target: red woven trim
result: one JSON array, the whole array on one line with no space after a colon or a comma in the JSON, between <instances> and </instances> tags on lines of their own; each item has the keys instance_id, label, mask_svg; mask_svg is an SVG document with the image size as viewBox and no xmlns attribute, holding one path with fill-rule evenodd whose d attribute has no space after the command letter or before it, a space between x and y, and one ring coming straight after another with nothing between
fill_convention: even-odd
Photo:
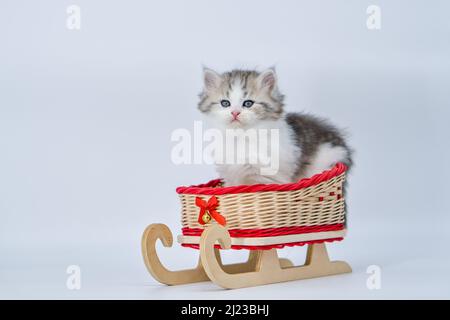
<instances>
[{"instance_id":1,"label":"red woven trim","mask_svg":"<svg viewBox=\"0 0 450 320\"><path fill-rule=\"evenodd\" d=\"M245 185L226 187L216 187L221 181L220 179L216 179L204 184L186 187L186 186L177 187L176 192L179 194L191 194L214 195L218 195L242 193L257 192L280 191L292 191L313 186L338 176L346 171L347 167L342 163L338 163L331 169L315 175L310 178L303 179L295 183L281 184L267 184Z\"/></svg>"},{"instance_id":2,"label":"red woven trim","mask_svg":"<svg viewBox=\"0 0 450 320\"><path fill-rule=\"evenodd\" d=\"M264 250L277 249L281 249L285 247L301 246L309 244L329 242L339 241L343 240L343 236L338 238L334 238L319 240L315 240L299 242L286 243L282 244L267 245L257 246L235 245L231 245L231 249L239 250L243 249L250 250ZM197 249L199 249L199 244L180 244L184 247L187 247ZM223 249L218 245L213 246L218 249Z\"/></svg>"},{"instance_id":3,"label":"red woven trim","mask_svg":"<svg viewBox=\"0 0 450 320\"><path fill-rule=\"evenodd\" d=\"M333 224L329 225L303 226L283 227L275 228L253 229L232 229L228 230L231 237L236 238L244 238L267 237L280 236L298 234L312 233L330 231L338 231L344 229L344 224ZM193 228L185 227L181 229L184 236L201 236L204 229L200 228Z\"/></svg>"}]
</instances>

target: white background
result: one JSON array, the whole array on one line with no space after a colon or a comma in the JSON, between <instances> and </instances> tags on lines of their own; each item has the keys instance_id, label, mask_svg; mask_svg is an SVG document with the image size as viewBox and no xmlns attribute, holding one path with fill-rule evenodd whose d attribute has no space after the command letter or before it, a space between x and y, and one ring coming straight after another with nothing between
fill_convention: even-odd
<instances>
[{"instance_id":1,"label":"white background","mask_svg":"<svg viewBox=\"0 0 450 320\"><path fill-rule=\"evenodd\" d=\"M265 298L272 299L353 298L450 298L449 216L449 134L450 26L448 1L243 1L108 1L104 0L42 1L2 0L0 4L0 298L131 298L154 299L176 298L213 299ZM176 166L170 160L170 133L177 128L193 129L193 120L201 119L196 104L201 85L201 64L223 71L234 67L261 68L276 65L281 89L287 96L287 111L307 111L327 117L350 133L350 144L355 150L355 167L349 179L349 235L344 241L330 246L330 257L348 261L354 269L353 274L231 291L222 290L210 283L173 287L160 286L146 271L140 252L140 237L146 226L154 222L167 223L175 235L179 233L179 205L175 186L202 182L215 177L214 168L206 165ZM196 251L175 246L171 249L159 247L164 264L175 270L196 264ZM66 267L79 264L82 275L82 290L72 291L66 288ZM66 29L66 7L72 3L81 7L81 31ZM367 266L380 265L382 286L379 291L366 288ZM381 30L368 30L366 9L371 3L381 7ZM290 248L280 252L300 264L305 248ZM243 260L245 252L226 253L225 261Z\"/></svg>"}]
</instances>

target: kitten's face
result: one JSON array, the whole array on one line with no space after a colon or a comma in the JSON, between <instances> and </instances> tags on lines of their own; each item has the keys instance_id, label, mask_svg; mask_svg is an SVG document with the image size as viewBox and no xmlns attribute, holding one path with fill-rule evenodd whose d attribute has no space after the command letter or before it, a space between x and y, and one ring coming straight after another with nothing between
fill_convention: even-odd
<instances>
[{"instance_id":1,"label":"kitten's face","mask_svg":"<svg viewBox=\"0 0 450 320\"><path fill-rule=\"evenodd\" d=\"M199 109L213 119L226 127L233 128L247 128L252 126L263 120L274 120L279 118L283 111L283 96L278 92L276 82L276 74L272 68L260 73L253 71L234 70L223 74L219 74L209 69L204 69L204 87L203 91L200 95Z\"/></svg>"}]
</instances>

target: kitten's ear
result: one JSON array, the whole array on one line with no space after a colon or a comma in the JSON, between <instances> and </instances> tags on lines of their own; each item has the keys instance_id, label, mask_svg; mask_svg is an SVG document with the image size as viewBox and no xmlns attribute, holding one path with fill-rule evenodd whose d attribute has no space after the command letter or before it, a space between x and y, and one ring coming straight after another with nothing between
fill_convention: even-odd
<instances>
[{"instance_id":1,"label":"kitten's ear","mask_svg":"<svg viewBox=\"0 0 450 320\"><path fill-rule=\"evenodd\" d=\"M266 70L262 72L261 72L257 79L257 82L261 90L262 89L266 89L270 91L271 92L277 85L277 79L276 72L274 68L270 68Z\"/></svg>"},{"instance_id":2,"label":"kitten's ear","mask_svg":"<svg viewBox=\"0 0 450 320\"><path fill-rule=\"evenodd\" d=\"M222 76L213 70L205 67L203 69L203 74L204 86L206 90L213 90L219 88L220 85L222 81Z\"/></svg>"}]
</instances>

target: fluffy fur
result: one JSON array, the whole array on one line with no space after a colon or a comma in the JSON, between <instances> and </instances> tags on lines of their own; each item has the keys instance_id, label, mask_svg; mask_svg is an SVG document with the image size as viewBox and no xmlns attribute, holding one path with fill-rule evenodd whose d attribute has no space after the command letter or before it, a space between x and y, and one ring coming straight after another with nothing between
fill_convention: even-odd
<instances>
[{"instance_id":1,"label":"fluffy fur","mask_svg":"<svg viewBox=\"0 0 450 320\"><path fill-rule=\"evenodd\" d=\"M330 168L337 162L343 162L348 166L352 166L351 151L347 145L342 133L335 127L324 120L310 115L297 113L284 113L284 96L279 92L275 70L269 69L262 72L243 70L234 70L220 74L210 69L204 69L204 88L200 95L199 110L206 115L216 128L227 129L279 129L279 171L274 175L262 175L260 169L261 165L248 163L236 164L224 164L218 165L218 170L226 185L233 185L267 183L285 183L294 182L302 178L311 176ZM249 101L253 102L250 107L244 105Z\"/></svg>"}]
</instances>

